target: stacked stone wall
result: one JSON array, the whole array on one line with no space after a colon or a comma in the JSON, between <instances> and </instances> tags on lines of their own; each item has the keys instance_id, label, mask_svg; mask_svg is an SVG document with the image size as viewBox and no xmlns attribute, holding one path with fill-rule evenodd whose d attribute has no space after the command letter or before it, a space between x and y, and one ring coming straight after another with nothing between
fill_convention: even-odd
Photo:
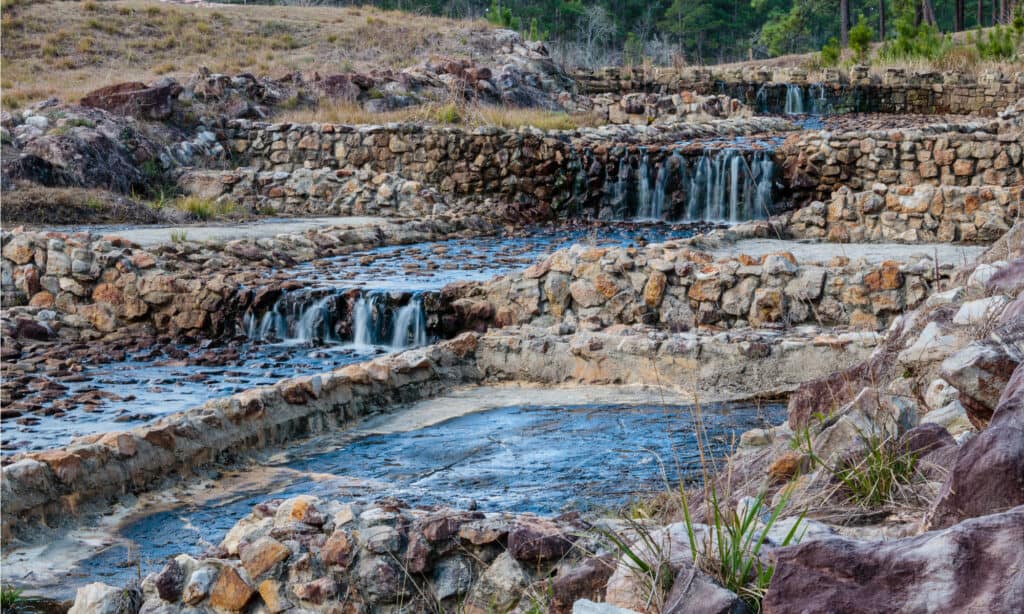
<instances>
[{"instance_id":1,"label":"stacked stone wall","mask_svg":"<svg viewBox=\"0 0 1024 614\"><path fill-rule=\"evenodd\" d=\"M897 315L920 304L932 292L942 289L949 284L954 263L936 263L926 256L907 263L888 261L877 264L837 257L825 264L800 263L790 254L784 252L760 257L741 256L716 261L709 255L671 243L650 245L642 251L632 248L592 248L578 245L558 252L522 273L481 285L451 286L442 293L450 317L468 327L476 322L499 326L518 324L550 325L565 324L586 329L600 329L617 324L657 324L669 330L687 330L703 327L734 329L750 326L780 328L802 324L845 326L872 331L884 329Z\"/></svg>"},{"instance_id":2,"label":"stacked stone wall","mask_svg":"<svg viewBox=\"0 0 1024 614\"><path fill-rule=\"evenodd\" d=\"M928 114L973 114L991 117L1024 96L1024 71L1007 74L992 70L975 76L953 71L941 72L910 72L900 69L889 69L880 75L872 75L866 67L858 66L847 72L828 70L813 79L805 71L797 69L716 70L699 68L657 68L653 69L609 67L593 71L580 71L572 75L581 93L588 95L652 92L670 93L688 91L703 95L724 94L742 101L753 109L776 113L784 111L785 89L788 85L813 86L830 100L833 112L866 112Z\"/></svg>"},{"instance_id":3,"label":"stacked stone wall","mask_svg":"<svg viewBox=\"0 0 1024 614\"><path fill-rule=\"evenodd\" d=\"M845 187L839 189L828 203L816 202L780 219L787 236L803 239L826 239L833 242L992 242L1004 235L1022 214L1024 187L1001 188L986 186L979 187L933 186L887 186L878 183L873 190L855 192Z\"/></svg>"},{"instance_id":4,"label":"stacked stone wall","mask_svg":"<svg viewBox=\"0 0 1024 614\"><path fill-rule=\"evenodd\" d=\"M870 189L875 184L913 186L924 184L936 186L1024 186L1024 134L1020 129L991 132L979 130L969 132L947 131L940 127L928 130L851 131L841 133L811 132L789 136L775 156L782 166L781 180L797 200L828 200L832 192L845 186L855 191Z\"/></svg>"}]
</instances>

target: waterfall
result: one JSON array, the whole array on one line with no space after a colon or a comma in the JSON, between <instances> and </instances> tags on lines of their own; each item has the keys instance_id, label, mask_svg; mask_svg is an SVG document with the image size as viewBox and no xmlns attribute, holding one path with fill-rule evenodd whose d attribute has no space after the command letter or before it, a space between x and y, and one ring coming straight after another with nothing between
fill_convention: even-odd
<instances>
[{"instance_id":1,"label":"waterfall","mask_svg":"<svg viewBox=\"0 0 1024 614\"><path fill-rule=\"evenodd\" d=\"M766 88L767 84L762 84L757 91L755 97L755 105L759 114L767 114L769 110L768 96L768 92Z\"/></svg>"},{"instance_id":2,"label":"waterfall","mask_svg":"<svg viewBox=\"0 0 1024 614\"><path fill-rule=\"evenodd\" d=\"M612 197L611 202L612 210L616 213L616 217L625 217L628 207L626 203L627 192L629 185L629 169L628 156L624 151L620 160L616 182L612 189Z\"/></svg>"},{"instance_id":3,"label":"waterfall","mask_svg":"<svg viewBox=\"0 0 1024 614\"><path fill-rule=\"evenodd\" d=\"M308 291L296 291L285 294L268 310L258 318L252 313L246 313L243 319L243 327L248 338L253 341L279 341L306 344L322 343L327 344L340 342L335 330L337 324L336 303L342 299L336 292L325 295Z\"/></svg>"},{"instance_id":4,"label":"waterfall","mask_svg":"<svg viewBox=\"0 0 1024 614\"><path fill-rule=\"evenodd\" d=\"M811 115L824 115L828 113L829 109L829 104L826 95L826 89L823 83L815 83L808 86L808 100L810 108L807 112Z\"/></svg>"},{"instance_id":5,"label":"waterfall","mask_svg":"<svg viewBox=\"0 0 1024 614\"><path fill-rule=\"evenodd\" d=\"M649 182L649 157L645 150L638 169L638 182L639 186L637 194L638 202L637 219L652 219L651 204L651 194Z\"/></svg>"},{"instance_id":6,"label":"waterfall","mask_svg":"<svg viewBox=\"0 0 1024 614\"><path fill-rule=\"evenodd\" d=\"M737 222L764 217L772 203L772 191L774 176L774 163L769 152L756 151L749 154L752 159L749 163L741 150L730 148L711 153L706 152L697 160L689 177L685 215L681 221L694 221L705 220L712 221Z\"/></svg>"},{"instance_id":7,"label":"waterfall","mask_svg":"<svg viewBox=\"0 0 1024 614\"><path fill-rule=\"evenodd\" d=\"M421 295L413 295L410 302L398 309L394 322L393 332L391 340L391 347L395 349L423 346L427 344L426 318Z\"/></svg>"},{"instance_id":8,"label":"waterfall","mask_svg":"<svg viewBox=\"0 0 1024 614\"><path fill-rule=\"evenodd\" d=\"M260 315L248 311L243 318L242 327L249 341L270 343L277 342L306 345L344 345L348 342L337 332L345 328L345 309L347 290L343 289L287 291L266 311ZM426 316L421 293L412 294L404 303L401 295L392 295L382 292L370 291L360 293L352 306L350 323L352 332L351 345L360 348L384 347L397 350L424 345L428 342Z\"/></svg>"},{"instance_id":9,"label":"waterfall","mask_svg":"<svg viewBox=\"0 0 1024 614\"><path fill-rule=\"evenodd\" d=\"M352 319L353 339L354 345L364 347L375 345L379 338L378 331L378 324L379 316L377 308L378 295L374 293L366 294L360 295L354 306Z\"/></svg>"},{"instance_id":10,"label":"waterfall","mask_svg":"<svg viewBox=\"0 0 1024 614\"><path fill-rule=\"evenodd\" d=\"M791 84L787 84L786 99L784 113L788 115L797 115L804 114L803 91L799 85Z\"/></svg>"}]
</instances>

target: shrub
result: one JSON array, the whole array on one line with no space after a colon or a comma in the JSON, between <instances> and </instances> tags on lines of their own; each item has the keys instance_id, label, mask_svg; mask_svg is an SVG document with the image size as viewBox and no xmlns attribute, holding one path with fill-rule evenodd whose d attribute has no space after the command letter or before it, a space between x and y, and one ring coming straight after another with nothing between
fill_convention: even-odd
<instances>
[{"instance_id":1,"label":"shrub","mask_svg":"<svg viewBox=\"0 0 1024 614\"><path fill-rule=\"evenodd\" d=\"M849 44L855 55L857 62L863 64L868 62L870 50L870 45L875 35L874 31L868 24L863 14L859 16L857 24L849 30Z\"/></svg>"},{"instance_id":2,"label":"shrub","mask_svg":"<svg viewBox=\"0 0 1024 614\"><path fill-rule=\"evenodd\" d=\"M987 36L980 29L971 35L978 54L981 59L998 61L1003 60L1011 60L1015 58L1017 47L1020 43L1022 37L1011 28L998 25L989 30Z\"/></svg>"},{"instance_id":3,"label":"shrub","mask_svg":"<svg viewBox=\"0 0 1024 614\"><path fill-rule=\"evenodd\" d=\"M443 124L456 124L460 122L462 118L458 108L455 104L448 104L438 109L436 116L436 122Z\"/></svg>"},{"instance_id":4,"label":"shrub","mask_svg":"<svg viewBox=\"0 0 1024 614\"><path fill-rule=\"evenodd\" d=\"M235 211L235 203L228 200L218 201L213 199L195 196L188 196L177 200L175 204L176 208L187 213L194 218L201 220L207 220L220 215L226 215Z\"/></svg>"},{"instance_id":5,"label":"shrub","mask_svg":"<svg viewBox=\"0 0 1024 614\"><path fill-rule=\"evenodd\" d=\"M820 53L820 65L826 67L836 67L839 63L841 53L841 49L838 40L834 37L830 37L822 47Z\"/></svg>"},{"instance_id":6,"label":"shrub","mask_svg":"<svg viewBox=\"0 0 1024 614\"><path fill-rule=\"evenodd\" d=\"M919 59L934 60L940 57L954 46L950 37L943 37L935 26L924 24L918 25L914 23L913 11L909 10L900 15L895 21L896 38L885 43L879 53L880 57L887 60L912 60Z\"/></svg>"},{"instance_id":7,"label":"shrub","mask_svg":"<svg viewBox=\"0 0 1024 614\"><path fill-rule=\"evenodd\" d=\"M857 432L864 447L864 454L859 458L841 460L833 464L817 455L813 450L809 428L797 433L794 443L810 460L813 466L823 469L841 486L842 492L850 503L870 508L877 508L891 503L898 495L901 487L911 483L915 475L917 456L901 449L895 438Z\"/></svg>"},{"instance_id":8,"label":"shrub","mask_svg":"<svg viewBox=\"0 0 1024 614\"><path fill-rule=\"evenodd\" d=\"M22 590L11 586L5 586L0 589L0 608L5 610L12 609L22 601Z\"/></svg>"},{"instance_id":9,"label":"shrub","mask_svg":"<svg viewBox=\"0 0 1024 614\"><path fill-rule=\"evenodd\" d=\"M974 47L966 46L957 46L946 49L932 64L937 70L952 71L969 72L974 69L980 59L977 51Z\"/></svg>"},{"instance_id":10,"label":"shrub","mask_svg":"<svg viewBox=\"0 0 1024 614\"><path fill-rule=\"evenodd\" d=\"M623 55L623 63L627 66L634 66L642 63L643 57L643 43L633 32L629 32L626 37L624 44Z\"/></svg>"}]
</instances>

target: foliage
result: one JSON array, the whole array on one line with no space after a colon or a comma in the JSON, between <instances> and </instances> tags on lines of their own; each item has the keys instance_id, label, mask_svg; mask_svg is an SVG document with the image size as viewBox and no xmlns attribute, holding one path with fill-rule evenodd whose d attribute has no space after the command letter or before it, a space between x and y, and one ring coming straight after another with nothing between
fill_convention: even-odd
<instances>
[{"instance_id":1,"label":"foliage","mask_svg":"<svg viewBox=\"0 0 1024 614\"><path fill-rule=\"evenodd\" d=\"M228 215L234 212L236 208L235 202L228 200L217 201L213 199L195 196L186 196L175 201L175 207L180 210L199 220L207 220L219 216Z\"/></svg>"},{"instance_id":2,"label":"foliage","mask_svg":"<svg viewBox=\"0 0 1024 614\"><path fill-rule=\"evenodd\" d=\"M902 12L894 22L897 37L885 43L879 53L880 58L887 60L936 60L951 49L953 45L951 38L943 36L935 26L923 23L916 24L913 9L911 8Z\"/></svg>"},{"instance_id":3,"label":"foliage","mask_svg":"<svg viewBox=\"0 0 1024 614\"><path fill-rule=\"evenodd\" d=\"M874 38L875 34L874 30L869 26L862 13L859 18L857 23L849 32L849 44L855 55L857 62L863 64L867 63L869 56L871 43Z\"/></svg>"},{"instance_id":4,"label":"foliage","mask_svg":"<svg viewBox=\"0 0 1024 614\"><path fill-rule=\"evenodd\" d=\"M838 41L835 37L831 37L822 47L820 53L820 61L822 66L829 67L834 67L838 65L841 55L841 49Z\"/></svg>"},{"instance_id":5,"label":"foliage","mask_svg":"<svg viewBox=\"0 0 1024 614\"><path fill-rule=\"evenodd\" d=\"M1014 28L998 25L988 31L987 35L980 30L972 33L972 40L979 57L985 60L1013 60L1017 54L1017 47L1021 44L1022 35L1016 32Z\"/></svg>"},{"instance_id":6,"label":"foliage","mask_svg":"<svg viewBox=\"0 0 1024 614\"><path fill-rule=\"evenodd\" d=\"M641 64L643 60L643 43L633 32L629 32L625 40L623 54L623 64L627 66L633 66Z\"/></svg>"},{"instance_id":7,"label":"foliage","mask_svg":"<svg viewBox=\"0 0 1024 614\"><path fill-rule=\"evenodd\" d=\"M844 459L831 464L814 452L809 429L802 429L794 443L809 457L813 466L822 468L840 484L845 495L851 503L870 508L877 508L892 502L903 485L910 484L914 478L917 459L915 455L902 449L894 438L873 434L857 433L864 447L863 456L857 459Z\"/></svg>"},{"instance_id":8,"label":"foliage","mask_svg":"<svg viewBox=\"0 0 1024 614\"><path fill-rule=\"evenodd\" d=\"M13 608L19 604L22 600L22 590L9 585L7 586L0 587L0 609L6 610L9 608Z\"/></svg>"}]
</instances>

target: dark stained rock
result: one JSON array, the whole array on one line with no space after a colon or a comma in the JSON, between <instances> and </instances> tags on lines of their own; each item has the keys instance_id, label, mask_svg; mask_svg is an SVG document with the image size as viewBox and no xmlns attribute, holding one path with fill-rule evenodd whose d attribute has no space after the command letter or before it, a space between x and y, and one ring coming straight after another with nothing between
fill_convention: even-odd
<instances>
[{"instance_id":1,"label":"dark stained rock","mask_svg":"<svg viewBox=\"0 0 1024 614\"><path fill-rule=\"evenodd\" d=\"M45 326L34 321L25 319L19 319L16 324L16 337L23 339L27 339L39 341L49 341L53 335L52 331Z\"/></svg>"},{"instance_id":2,"label":"dark stained rock","mask_svg":"<svg viewBox=\"0 0 1024 614\"><path fill-rule=\"evenodd\" d=\"M955 440L945 428L937 424L931 423L924 423L909 430L900 437L899 444L901 450L915 457L917 469L921 474L931 480L940 481L944 479L948 470L955 461L958 450Z\"/></svg>"},{"instance_id":3,"label":"dark stained rock","mask_svg":"<svg viewBox=\"0 0 1024 614\"><path fill-rule=\"evenodd\" d=\"M928 520L930 528L944 528L964 519L1001 511L1024 504L1024 367L1018 367L1006 386L999 404L988 427L962 446L931 511Z\"/></svg>"},{"instance_id":4,"label":"dark stained rock","mask_svg":"<svg viewBox=\"0 0 1024 614\"><path fill-rule=\"evenodd\" d=\"M551 601L549 605L549 611L553 614L568 614L572 611L574 603L580 599L588 599L599 602L603 601L606 586L608 581L615 569L616 561L612 554L607 554L603 556L585 559L582 563L555 577L551 585Z\"/></svg>"},{"instance_id":5,"label":"dark stained rock","mask_svg":"<svg viewBox=\"0 0 1024 614\"><path fill-rule=\"evenodd\" d=\"M548 521L539 519L531 520L519 522L509 534L508 543L508 548L511 555L517 560L533 562L548 561L563 557L572 548L573 540L553 524Z\"/></svg>"},{"instance_id":6,"label":"dark stained rock","mask_svg":"<svg viewBox=\"0 0 1024 614\"><path fill-rule=\"evenodd\" d=\"M873 360L869 360L842 371L801 384L790 396L787 408L788 424L794 430L802 428L812 422L812 417L817 414L829 415L854 399L866 387L879 380L878 375L881 371L881 365Z\"/></svg>"},{"instance_id":7,"label":"dark stained rock","mask_svg":"<svg viewBox=\"0 0 1024 614\"><path fill-rule=\"evenodd\" d=\"M128 82L105 87L91 92L81 99L80 104L83 106L103 109L117 114L128 115L144 119L159 120L167 119L173 112L173 101L181 91L181 86L172 80L166 79L151 86L138 82Z\"/></svg>"},{"instance_id":8,"label":"dark stained rock","mask_svg":"<svg viewBox=\"0 0 1024 614\"><path fill-rule=\"evenodd\" d=\"M806 613L837 613L849 614L891 612L910 614L930 612L1015 612L1024 600L1024 575L1020 571L1024 565L1024 510L1023 506L1006 512L968 520L944 530L887 542L861 542L839 537L824 538L776 550L776 568L762 607L765 614Z\"/></svg>"},{"instance_id":9,"label":"dark stained rock","mask_svg":"<svg viewBox=\"0 0 1024 614\"><path fill-rule=\"evenodd\" d=\"M154 582L159 597L165 601L174 602L181 598L185 580L185 575L184 570L175 559L171 559L158 574L155 575Z\"/></svg>"}]
</instances>

